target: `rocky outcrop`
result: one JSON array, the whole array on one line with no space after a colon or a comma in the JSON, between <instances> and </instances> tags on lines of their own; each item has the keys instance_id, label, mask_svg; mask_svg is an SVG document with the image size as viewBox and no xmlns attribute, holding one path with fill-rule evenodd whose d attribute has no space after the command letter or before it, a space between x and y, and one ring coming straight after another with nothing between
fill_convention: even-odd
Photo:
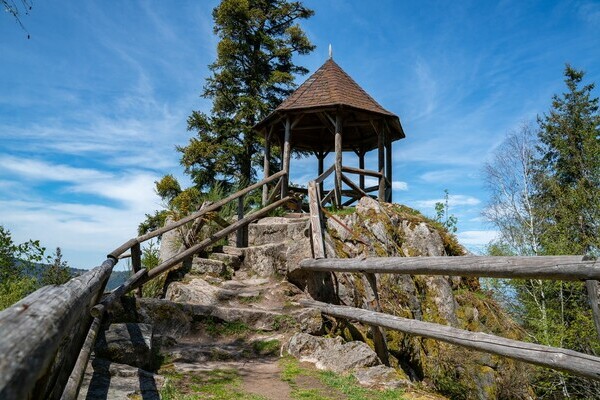
<instances>
[{"instance_id":1,"label":"rocky outcrop","mask_svg":"<svg viewBox=\"0 0 600 400\"><path fill-rule=\"evenodd\" d=\"M426 218L416 211L401 205L381 203L369 198L362 198L353 213L327 218L328 253L339 257L407 256L459 256L466 253L454 238L439 224ZM520 336L520 330L492 299L480 291L478 280L446 276L414 276L389 274L377 276L380 300L385 313L514 338ZM412 380L422 381L451 397L483 399L494 399L502 387L514 388L513 392L527 397L529 389L520 376L520 365L513 361L452 346L428 339L413 337L389 330L385 333L392 356L392 364L398 366ZM336 274L339 303L366 308L372 295L368 284L362 274ZM340 334L347 340L359 340L370 341L368 328L355 324L341 323L336 332Z\"/></svg>"},{"instance_id":2,"label":"rocky outcrop","mask_svg":"<svg viewBox=\"0 0 600 400\"><path fill-rule=\"evenodd\" d=\"M402 376L394 369L383 365L375 353L366 343L358 341L345 342L341 337L329 338L317 337L304 333L297 333L291 337L283 350L292 355L302 362L308 362L314 364L317 369L328 370L343 374L350 373L354 375L362 386L381 389L403 387L411 384L407 378Z\"/></svg>"}]
</instances>

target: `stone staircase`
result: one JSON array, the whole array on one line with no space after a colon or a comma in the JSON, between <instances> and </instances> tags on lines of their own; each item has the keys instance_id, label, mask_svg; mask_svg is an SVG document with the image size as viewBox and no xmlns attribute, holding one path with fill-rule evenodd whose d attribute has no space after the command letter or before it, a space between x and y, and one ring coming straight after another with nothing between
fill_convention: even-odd
<instances>
[{"instance_id":1,"label":"stone staircase","mask_svg":"<svg viewBox=\"0 0 600 400\"><path fill-rule=\"evenodd\" d=\"M153 299L128 297L111 313L108 324L100 335L95 353L88 366L79 399L135 398L158 399L166 377L185 375L195 372L226 368L247 368L254 363L264 369L279 355L280 345L297 332L316 333L321 330L322 322L320 312L299 306L298 300L309 297L296 286L285 279L288 273L296 268L298 261L311 255L309 236L309 221L307 217L276 217L263 219L249 226L249 246L241 249L225 245L205 258L195 257L182 279L170 282L164 299ZM170 246L169 239L164 237L161 246Z\"/></svg>"}]
</instances>

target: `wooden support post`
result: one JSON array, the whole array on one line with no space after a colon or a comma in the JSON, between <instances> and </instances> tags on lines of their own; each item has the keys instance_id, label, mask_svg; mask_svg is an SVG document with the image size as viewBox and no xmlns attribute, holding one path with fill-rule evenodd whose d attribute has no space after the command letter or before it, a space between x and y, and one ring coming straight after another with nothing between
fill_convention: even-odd
<instances>
[{"instance_id":1,"label":"wooden support post","mask_svg":"<svg viewBox=\"0 0 600 400\"><path fill-rule=\"evenodd\" d=\"M319 152L315 152L318 162L318 176L322 175L324 171L324 151L317 151ZM323 181L318 184L319 191L319 195L321 196L323 192Z\"/></svg>"},{"instance_id":2,"label":"wooden support post","mask_svg":"<svg viewBox=\"0 0 600 400\"><path fill-rule=\"evenodd\" d=\"M386 169L386 173L385 175L390 185L386 188L386 196L385 201L391 203L392 201L392 146L391 135L386 125L386 133L385 137L386 147L386 159L385 163Z\"/></svg>"},{"instance_id":3,"label":"wooden support post","mask_svg":"<svg viewBox=\"0 0 600 400\"><path fill-rule=\"evenodd\" d=\"M600 339L600 283L596 280L586 280L586 286L588 297L592 311L592 315L599 339Z\"/></svg>"},{"instance_id":4,"label":"wooden support post","mask_svg":"<svg viewBox=\"0 0 600 400\"><path fill-rule=\"evenodd\" d=\"M282 169L287 175L283 179L281 189L281 199L285 198L288 193L289 180L290 166L290 159L291 145L290 141L291 137L291 122L288 116L285 121L285 130L283 150L282 161Z\"/></svg>"},{"instance_id":5,"label":"wooden support post","mask_svg":"<svg viewBox=\"0 0 600 400\"><path fill-rule=\"evenodd\" d=\"M375 325L371 325L370 328L373 338L375 350L382 363L387 366L390 366L389 356L384 329ZM372 291L364 291L367 295L367 303L369 308L373 311L382 312L378 294L377 286L376 275L371 273L365 273L364 275Z\"/></svg>"},{"instance_id":6,"label":"wooden support post","mask_svg":"<svg viewBox=\"0 0 600 400\"><path fill-rule=\"evenodd\" d=\"M359 150L357 154L359 158L359 169L364 170L365 168L365 152L363 149L359 149ZM359 185L360 189L364 191L365 187L365 178L363 174L359 175Z\"/></svg>"},{"instance_id":7,"label":"wooden support post","mask_svg":"<svg viewBox=\"0 0 600 400\"><path fill-rule=\"evenodd\" d=\"M308 194L310 215L313 250L313 258L317 259L320 258L325 258L325 249L322 228L321 207L320 202L320 198L315 181L310 181L308 184Z\"/></svg>"},{"instance_id":8,"label":"wooden support post","mask_svg":"<svg viewBox=\"0 0 600 400\"><path fill-rule=\"evenodd\" d=\"M238 248L247 247L247 240L246 236L247 230L245 226L241 226L236 232L236 247ZM237 213L238 221L244 219L244 196L240 196L237 200L238 205L237 208Z\"/></svg>"},{"instance_id":9,"label":"wooden support post","mask_svg":"<svg viewBox=\"0 0 600 400\"><path fill-rule=\"evenodd\" d=\"M378 197L379 201L385 201L385 177L384 164L385 166L384 157L384 134L382 129L380 128L377 133L378 137L378 172L381 174L379 178L379 188Z\"/></svg>"},{"instance_id":10,"label":"wooden support post","mask_svg":"<svg viewBox=\"0 0 600 400\"><path fill-rule=\"evenodd\" d=\"M336 113L335 126L335 184L334 188L336 189L335 198L336 206L341 208L342 175L342 119L341 114L339 111Z\"/></svg>"},{"instance_id":11,"label":"wooden support post","mask_svg":"<svg viewBox=\"0 0 600 400\"><path fill-rule=\"evenodd\" d=\"M271 149L270 140L270 132L265 132L265 147L263 165L264 175L264 179L269 178L270 168ZM266 206L268 199L269 194L269 190L268 185L264 185L262 189L263 190L262 195L262 206Z\"/></svg>"},{"instance_id":12,"label":"wooden support post","mask_svg":"<svg viewBox=\"0 0 600 400\"><path fill-rule=\"evenodd\" d=\"M137 243L131 247L131 253L132 267L134 274L140 271L142 267L141 262L141 255L142 255L140 243ZM141 286L136 289L136 297L140 298L143 296L142 292L142 288Z\"/></svg>"}]
</instances>

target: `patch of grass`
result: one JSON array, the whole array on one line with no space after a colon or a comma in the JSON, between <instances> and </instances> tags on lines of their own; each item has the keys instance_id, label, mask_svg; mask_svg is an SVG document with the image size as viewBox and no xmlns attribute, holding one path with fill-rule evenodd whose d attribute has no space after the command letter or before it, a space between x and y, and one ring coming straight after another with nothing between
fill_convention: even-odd
<instances>
[{"instance_id":1,"label":"patch of grass","mask_svg":"<svg viewBox=\"0 0 600 400\"><path fill-rule=\"evenodd\" d=\"M212 318L207 318L204 322L204 326L206 333L213 337L226 336L242 336L252 332L252 329L242 322L236 321L230 322L220 321L216 321Z\"/></svg>"},{"instance_id":2,"label":"patch of grass","mask_svg":"<svg viewBox=\"0 0 600 400\"><path fill-rule=\"evenodd\" d=\"M355 213L355 207L347 207L340 209L337 208L333 206L326 207L326 209L329 213L330 213L337 216L343 216L350 215Z\"/></svg>"},{"instance_id":3,"label":"patch of grass","mask_svg":"<svg viewBox=\"0 0 600 400\"><path fill-rule=\"evenodd\" d=\"M352 375L343 375L328 371L320 371L304 368L300 364L295 358L289 356L281 359L280 364L282 370L281 375L282 380L289 383L292 388L292 396L294 399L315 400L332 400L340 398L344 398L350 400L393 400L402 399L403 391L399 389L378 390L365 388L361 387ZM328 395L324 395L322 390L311 388L310 389L299 387L296 379L301 376L309 376L317 379L326 387L331 390L332 398Z\"/></svg>"},{"instance_id":4,"label":"patch of grass","mask_svg":"<svg viewBox=\"0 0 600 400\"><path fill-rule=\"evenodd\" d=\"M255 353L262 356L273 355L277 355L281 347L280 341L276 339L271 340L257 341L252 344L253 349Z\"/></svg>"},{"instance_id":5,"label":"patch of grass","mask_svg":"<svg viewBox=\"0 0 600 400\"><path fill-rule=\"evenodd\" d=\"M297 327L298 324L295 318L289 315L282 314L280 315L275 316L273 324L273 329L276 330L283 330Z\"/></svg>"},{"instance_id":6,"label":"patch of grass","mask_svg":"<svg viewBox=\"0 0 600 400\"><path fill-rule=\"evenodd\" d=\"M167 378L163 387L160 391L161 399L166 400L197 400L202 399L225 400L265 400L264 397L252 394L243 393L241 389L241 379L235 369L219 369L210 371L179 373L170 368L165 374Z\"/></svg>"},{"instance_id":7,"label":"patch of grass","mask_svg":"<svg viewBox=\"0 0 600 400\"><path fill-rule=\"evenodd\" d=\"M239 302L245 304L249 304L256 303L262 300L262 295L255 295L257 296L239 297L238 298Z\"/></svg>"}]
</instances>

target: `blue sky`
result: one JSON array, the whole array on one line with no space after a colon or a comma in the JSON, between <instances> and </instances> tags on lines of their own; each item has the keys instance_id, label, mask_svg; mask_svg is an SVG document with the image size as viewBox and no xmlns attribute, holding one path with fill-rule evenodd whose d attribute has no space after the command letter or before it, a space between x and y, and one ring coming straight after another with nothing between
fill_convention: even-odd
<instances>
[{"instance_id":1,"label":"blue sky","mask_svg":"<svg viewBox=\"0 0 600 400\"><path fill-rule=\"evenodd\" d=\"M155 195L153 182L168 172L184 179L174 145L185 145L191 134L186 131L186 119L193 109L208 111L211 103L199 97L210 64L214 60L217 41L212 32L211 11L217 1L34 1L32 13L22 19L31 36L30 40L9 15L0 15L0 223L11 231L16 242L39 238L48 249L60 246L71 266L89 268L101 263L106 253L135 235L137 224L150 212L160 207L160 199ZM600 3L596 1L464 1L458 2L420 1L309 0L304 3L315 10L315 16L301 24L318 49L295 60L313 72L327 59L328 44L332 44L335 61L384 107L400 116L407 138L394 144L394 200L433 215L433 204L442 198L444 189L449 189L451 212L459 218L458 238L475 251L494 237L494 229L479 216L488 196L482 186L482 167L506 133L550 109L551 95L564 91L562 71L566 62L587 72L587 81L600 82ZM292 160L293 182L302 183L317 172L315 159ZM376 164L373 157L367 159L367 166Z\"/></svg>"}]
</instances>

